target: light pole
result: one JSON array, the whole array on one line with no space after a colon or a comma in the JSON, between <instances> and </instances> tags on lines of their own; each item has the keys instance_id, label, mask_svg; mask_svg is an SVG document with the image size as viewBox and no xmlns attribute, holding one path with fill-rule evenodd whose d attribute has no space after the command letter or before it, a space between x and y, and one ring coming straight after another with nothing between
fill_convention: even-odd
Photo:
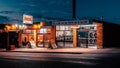
<instances>
[{"instance_id":1,"label":"light pole","mask_svg":"<svg viewBox=\"0 0 120 68\"><path fill-rule=\"evenodd\" d=\"M77 18L76 17L76 0L72 0L73 4L72 3L73 8L72 6L73 10L72 8L73 12L72 11L73 15L72 13L73 16L73 19Z\"/></svg>"}]
</instances>

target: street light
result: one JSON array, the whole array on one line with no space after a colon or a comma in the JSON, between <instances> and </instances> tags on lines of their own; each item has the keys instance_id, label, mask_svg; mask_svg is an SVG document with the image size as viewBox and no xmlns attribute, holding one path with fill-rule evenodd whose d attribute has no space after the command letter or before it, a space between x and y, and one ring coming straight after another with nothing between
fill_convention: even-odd
<instances>
[{"instance_id":1,"label":"street light","mask_svg":"<svg viewBox=\"0 0 120 68\"><path fill-rule=\"evenodd\" d=\"M22 30L27 28L27 26L25 25L16 25L18 29L18 30Z\"/></svg>"}]
</instances>

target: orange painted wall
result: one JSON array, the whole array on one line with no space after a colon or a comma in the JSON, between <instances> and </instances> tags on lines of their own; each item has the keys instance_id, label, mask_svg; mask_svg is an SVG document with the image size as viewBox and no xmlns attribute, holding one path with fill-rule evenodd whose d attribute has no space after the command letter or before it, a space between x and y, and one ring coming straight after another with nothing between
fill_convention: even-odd
<instances>
[{"instance_id":1,"label":"orange painted wall","mask_svg":"<svg viewBox=\"0 0 120 68\"><path fill-rule=\"evenodd\" d=\"M57 27L53 26L51 28L50 41L51 39L54 43L55 42L56 32L56 28Z\"/></svg>"},{"instance_id":2,"label":"orange painted wall","mask_svg":"<svg viewBox=\"0 0 120 68\"><path fill-rule=\"evenodd\" d=\"M18 37L19 42L19 46L23 45L22 44L22 31L20 29L19 34L19 39Z\"/></svg>"},{"instance_id":3,"label":"orange painted wall","mask_svg":"<svg viewBox=\"0 0 120 68\"><path fill-rule=\"evenodd\" d=\"M43 35L38 35L38 41L43 41Z\"/></svg>"},{"instance_id":4,"label":"orange painted wall","mask_svg":"<svg viewBox=\"0 0 120 68\"><path fill-rule=\"evenodd\" d=\"M96 23L93 23L97 25L97 43L96 41L97 48L103 48L103 24L101 23L94 22Z\"/></svg>"},{"instance_id":5,"label":"orange painted wall","mask_svg":"<svg viewBox=\"0 0 120 68\"><path fill-rule=\"evenodd\" d=\"M75 28L73 28L73 47L77 47L77 29Z\"/></svg>"}]
</instances>

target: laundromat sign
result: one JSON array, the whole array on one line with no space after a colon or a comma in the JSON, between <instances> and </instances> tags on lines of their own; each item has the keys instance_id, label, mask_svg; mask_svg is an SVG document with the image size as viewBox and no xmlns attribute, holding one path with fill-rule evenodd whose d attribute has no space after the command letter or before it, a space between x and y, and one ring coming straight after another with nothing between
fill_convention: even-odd
<instances>
[{"instance_id":1,"label":"laundromat sign","mask_svg":"<svg viewBox=\"0 0 120 68\"><path fill-rule=\"evenodd\" d=\"M89 24L89 20L77 20L73 21L60 21L52 22L52 25L55 25L53 26L58 25L84 25Z\"/></svg>"}]
</instances>

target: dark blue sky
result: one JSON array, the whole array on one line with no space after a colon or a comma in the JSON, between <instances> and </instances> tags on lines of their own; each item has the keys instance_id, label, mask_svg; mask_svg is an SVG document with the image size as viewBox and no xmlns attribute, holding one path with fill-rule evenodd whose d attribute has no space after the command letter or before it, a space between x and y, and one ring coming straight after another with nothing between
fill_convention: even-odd
<instances>
[{"instance_id":1,"label":"dark blue sky","mask_svg":"<svg viewBox=\"0 0 120 68\"><path fill-rule=\"evenodd\" d=\"M103 16L105 21L108 21L120 24L120 0L77 0L77 15L78 17L87 16L95 17L99 17Z\"/></svg>"},{"instance_id":2,"label":"dark blue sky","mask_svg":"<svg viewBox=\"0 0 120 68\"><path fill-rule=\"evenodd\" d=\"M58 17L71 18L72 16L72 0L0 0L0 23L22 23L22 15L24 14L28 14L33 15L34 19L34 22L38 21L51 20L50 16L51 17ZM86 16L91 17L96 17L101 18L99 17L104 16L104 20L107 21L108 21L120 24L119 21L120 23L120 0L77 0L76 7L77 5L76 10L77 13L76 14L77 18L86 17Z\"/></svg>"}]
</instances>

